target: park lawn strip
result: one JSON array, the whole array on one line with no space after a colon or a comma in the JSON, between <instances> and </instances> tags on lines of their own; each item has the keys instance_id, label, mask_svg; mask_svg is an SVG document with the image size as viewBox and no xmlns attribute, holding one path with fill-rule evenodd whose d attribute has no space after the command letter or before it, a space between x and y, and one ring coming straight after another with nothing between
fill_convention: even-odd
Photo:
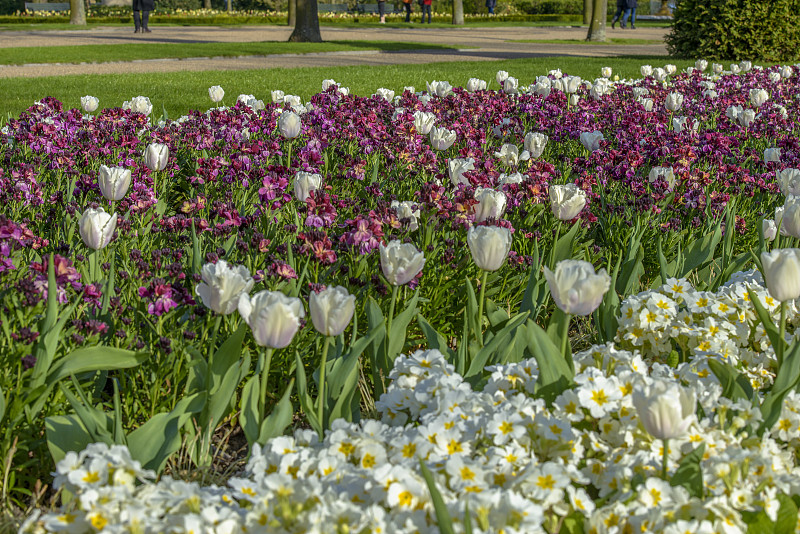
<instances>
[{"instance_id":1,"label":"park lawn strip","mask_svg":"<svg viewBox=\"0 0 800 534\"><path fill-rule=\"evenodd\" d=\"M270 91L279 89L287 93L301 96L304 101L320 91L322 80L332 78L358 95L369 96L382 86L400 94L405 86L413 85L418 90L425 90L427 81L446 80L455 86L464 86L469 78L476 77L490 82L489 88L497 89L496 74L499 70L507 71L524 85L534 82L537 75L545 75L552 69L560 68L565 74L576 75L591 80L598 78L602 67L610 66L621 78L640 78L640 66L646 62L658 66L672 61L679 70L694 64L691 60L673 60L660 56L631 56L623 58L547 57L485 62L451 62L416 65L314 67L287 69L283 68L252 70L90 75L78 75L38 78L9 78L2 81L6 95L0 102L0 120L7 116L17 116L36 101L50 95L63 102L65 107L80 107L80 97L86 95L98 96L101 108L121 106L124 100L140 95L149 97L153 105L153 118L157 120L165 108L169 118L174 119L193 110L206 110L213 106L207 94L209 86L220 85L226 91L222 105L233 105L239 94L252 94L266 102L270 101Z\"/></svg>"},{"instance_id":2,"label":"park lawn strip","mask_svg":"<svg viewBox=\"0 0 800 534\"><path fill-rule=\"evenodd\" d=\"M70 64L162 59L166 58L181 59L203 57L228 57L285 54L299 54L374 50L389 51L426 49L431 50L464 48L449 45L422 43L411 43L380 41L330 41L321 43L300 43L278 42L187 43L161 44L154 46L150 43L141 43L110 45L81 45L38 47L0 48L0 65L16 65L50 63Z\"/></svg>"},{"instance_id":3,"label":"park lawn strip","mask_svg":"<svg viewBox=\"0 0 800 534\"><path fill-rule=\"evenodd\" d=\"M596 45L637 45L662 44L663 40L642 39L630 38L609 38L603 42L589 41L581 39L539 39L517 40L510 40L506 42L521 43L563 44L567 44L571 45L575 44Z\"/></svg>"}]
</instances>

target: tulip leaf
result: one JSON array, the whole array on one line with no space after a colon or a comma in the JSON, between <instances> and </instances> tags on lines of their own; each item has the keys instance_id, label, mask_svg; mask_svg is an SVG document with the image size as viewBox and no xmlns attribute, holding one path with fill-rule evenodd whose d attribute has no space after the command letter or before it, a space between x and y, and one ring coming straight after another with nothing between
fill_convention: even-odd
<instances>
[{"instance_id":1,"label":"tulip leaf","mask_svg":"<svg viewBox=\"0 0 800 534\"><path fill-rule=\"evenodd\" d=\"M527 349L536 360L539 368L539 375L536 385L536 396L543 398L549 404L571 384L574 374L563 357L560 348L556 346L544 330L530 319L526 322L527 340Z\"/></svg>"},{"instance_id":2,"label":"tulip leaf","mask_svg":"<svg viewBox=\"0 0 800 534\"><path fill-rule=\"evenodd\" d=\"M773 348L776 348L783 344L785 348L786 340L781 338L778 328L773 321L769 313L764 307L753 290L748 287L748 295L752 304L761 323L764 328Z\"/></svg>"},{"instance_id":3,"label":"tulip leaf","mask_svg":"<svg viewBox=\"0 0 800 534\"><path fill-rule=\"evenodd\" d=\"M529 311L533 320L538 316L539 311L549 295L547 288L546 280L541 276L542 262L537 241L535 244L532 264L525 291L520 306L519 313Z\"/></svg>"},{"instance_id":4,"label":"tulip leaf","mask_svg":"<svg viewBox=\"0 0 800 534\"><path fill-rule=\"evenodd\" d=\"M171 412L157 414L127 436L128 447L133 458L141 462L144 469L152 469L160 473L169 457L180 448L181 444L180 430L194 415L202 410L207 401L206 393L198 393L191 396L186 397L179 401Z\"/></svg>"},{"instance_id":5,"label":"tulip leaf","mask_svg":"<svg viewBox=\"0 0 800 534\"><path fill-rule=\"evenodd\" d=\"M437 488L435 481L431 472L422 459L420 459L420 467L422 474L430 493L437 521L437 525L441 534L454 534L452 519L448 511L441 494Z\"/></svg>"},{"instance_id":6,"label":"tulip leaf","mask_svg":"<svg viewBox=\"0 0 800 534\"><path fill-rule=\"evenodd\" d=\"M248 329L246 323L242 321L237 330L226 339L212 356L209 363L210 373L210 386L208 391L210 395L216 392L228 370L241 360L242 350L245 336Z\"/></svg>"},{"instance_id":7,"label":"tulip leaf","mask_svg":"<svg viewBox=\"0 0 800 534\"><path fill-rule=\"evenodd\" d=\"M294 379L291 380L279 402L273 407L273 411L265 418L261 424L257 441L261 445L265 445L268 440L283 435L284 431L292 423L293 407L290 399L294 384Z\"/></svg>"},{"instance_id":8,"label":"tulip leaf","mask_svg":"<svg viewBox=\"0 0 800 534\"><path fill-rule=\"evenodd\" d=\"M682 278L695 269L711 261L714 257L716 249L722 237L722 233L721 228L722 218L720 218L715 225L713 233L704 235L702 238L693 240L687 247L684 254L685 258L682 268L677 273L677 277Z\"/></svg>"},{"instance_id":9,"label":"tulip leaf","mask_svg":"<svg viewBox=\"0 0 800 534\"><path fill-rule=\"evenodd\" d=\"M758 401L747 378L736 370L733 366L715 359L708 359L708 366L718 379L723 389L722 395L727 398L735 402L740 399L744 399L753 402L758 406Z\"/></svg>"},{"instance_id":10,"label":"tulip leaf","mask_svg":"<svg viewBox=\"0 0 800 534\"><path fill-rule=\"evenodd\" d=\"M584 515L577 511L564 518L564 520L560 532L567 534L582 534L585 532L584 521Z\"/></svg>"},{"instance_id":11,"label":"tulip leaf","mask_svg":"<svg viewBox=\"0 0 800 534\"><path fill-rule=\"evenodd\" d=\"M202 249L196 230L194 218L192 220L192 274L200 274L203 262Z\"/></svg>"},{"instance_id":12,"label":"tulip leaf","mask_svg":"<svg viewBox=\"0 0 800 534\"><path fill-rule=\"evenodd\" d=\"M573 254L574 242L580 228L581 220L577 220L572 226L568 232L559 238L554 245L552 263L551 261L550 269L554 269L558 262L573 258Z\"/></svg>"},{"instance_id":13,"label":"tulip leaf","mask_svg":"<svg viewBox=\"0 0 800 534\"><path fill-rule=\"evenodd\" d=\"M72 414L66 415L53 416L45 418L45 433L47 441L47 445L54 463L57 463L65 458L67 452L76 452L84 450L89 445L98 441L96 437L89 432L79 416ZM107 424L111 424L110 417Z\"/></svg>"},{"instance_id":14,"label":"tulip leaf","mask_svg":"<svg viewBox=\"0 0 800 534\"><path fill-rule=\"evenodd\" d=\"M6 409L7 406L5 397L3 393L2 387L0 387L0 422L2 422Z\"/></svg>"},{"instance_id":15,"label":"tulip leaf","mask_svg":"<svg viewBox=\"0 0 800 534\"><path fill-rule=\"evenodd\" d=\"M394 317L389 335L387 355L388 359L386 371L390 371L395 358L401 353L404 347L406 338L406 333L408 326L413 319L417 312L417 305L419 298L419 290L416 290L404 311Z\"/></svg>"},{"instance_id":16,"label":"tulip leaf","mask_svg":"<svg viewBox=\"0 0 800 534\"><path fill-rule=\"evenodd\" d=\"M761 411L763 418L762 422L758 430L758 434L761 435L778 421L786 395L800 384L800 343L796 342L791 345L777 374L774 382L768 394L765 396L761 406Z\"/></svg>"},{"instance_id":17,"label":"tulip leaf","mask_svg":"<svg viewBox=\"0 0 800 534\"><path fill-rule=\"evenodd\" d=\"M75 412L77 417L81 420L84 426L96 441L102 441L110 445L114 443L111 431L112 426L110 417L106 415L103 411L95 408L90 404L79 384L75 383L77 396L62 385L60 389Z\"/></svg>"},{"instance_id":18,"label":"tulip leaf","mask_svg":"<svg viewBox=\"0 0 800 534\"><path fill-rule=\"evenodd\" d=\"M244 384L242 392L240 408L239 423L249 444L255 443L260 436L259 405L260 379L257 373Z\"/></svg>"},{"instance_id":19,"label":"tulip leaf","mask_svg":"<svg viewBox=\"0 0 800 534\"><path fill-rule=\"evenodd\" d=\"M503 329L496 335L482 348L478 352L472 360L464 378L469 378L475 376L480 376L484 368L488 365L499 363L497 355L503 349L514 343L512 337L515 335L517 327L521 325L528 317L528 313L522 313L508 320Z\"/></svg>"},{"instance_id":20,"label":"tulip leaf","mask_svg":"<svg viewBox=\"0 0 800 534\"><path fill-rule=\"evenodd\" d=\"M417 322L425 337L429 348L438 350L446 357L447 361L454 364L456 356L455 351L449 347L446 339L438 332L432 326L420 313L417 317Z\"/></svg>"},{"instance_id":21,"label":"tulip leaf","mask_svg":"<svg viewBox=\"0 0 800 534\"><path fill-rule=\"evenodd\" d=\"M321 423L318 419L315 412L313 400L308 393L307 386L307 380L303 362L298 352L296 355L296 371L298 391L298 395L302 409L311 427L322 437L322 428Z\"/></svg>"},{"instance_id":22,"label":"tulip leaf","mask_svg":"<svg viewBox=\"0 0 800 534\"><path fill-rule=\"evenodd\" d=\"M703 496L703 477L701 463L705 450L705 444L700 444L697 448L683 458L670 481L670 485L674 487L680 486L684 488L694 497L701 499Z\"/></svg>"},{"instance_id":23,"label":"tulip leaf","mask_svg":"<svg viewBox=\"0 0 800 534\"><path fill-rule=\"evenodd\" d=\"M67 355L59 359L57 363L53 365L46 379L46 385L51 386L66 377L90 371L124 369L138 366L149 358L149 354L144 352L135 352L119 348L104 346L94 346L75 349Z\"/></svg>"},{"instance_id":24,"label":"tulip leaf","mask_svg":"<svg viewBox=\"0 0 800 534\"><path fill-rule=\"evenodd\" d=\"M203 431L214 432L218 423L226 416L232 401L236 395L236 390L239 386L242 367L250 368L250 360L249 356L237 364L232 364L218 385L214 389L210 388L207 392L207 404L203 411L199 422Z\"/></svg>"},{"instance_id":25,"label":"tulip leaf","mask_svg":"<svg viewBox=\"0 0 800 534\"><path fill-rule=\"evenodd\" d=\"M774 534L792 534L796 533L799 513L798 506L791 497L781 494L776 497L780 503L780 507L776 518Z\"/></svg>"}]
</instances>

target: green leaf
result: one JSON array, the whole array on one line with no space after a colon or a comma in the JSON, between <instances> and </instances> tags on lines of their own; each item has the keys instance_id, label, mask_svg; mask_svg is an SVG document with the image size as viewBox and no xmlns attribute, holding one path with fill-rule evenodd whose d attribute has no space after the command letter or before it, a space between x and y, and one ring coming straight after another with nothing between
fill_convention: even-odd
<instances>
[{"instance_id":1,"label":"green leaf","mask_svg":"<svg viewBox=\"0 0 800 534\"><path fill-rule=\"evenodd\" d=\"M65 457L67 452L78 452L83 450L90 444L97 442L97 440L86 428L82 421L76 414L53 416L45 418L45 432L47 441L47 445L54 462L57 463Z\"/></svg>"},{"instance_id":2,"label":"green leaf","mask_svg":"<svg viewBox=\"0 0 800 534\"><path fill-rule=\"evenodd\" d=\"M485 345L475 356L472 360L468 369L464 377L467 378L481 374L487 365L493 365L499 363L499 356L502 352L509 344L513 343L513 338L516 333L516 329L527 319L529 313L525 312L518 315L507 321L506 326Z\"/></svg>"},{"instance_id":3,"label":"green leaf","mask_svg":"<svg viewBox=\"0 0 800 534\"><path fill-rule=\"evenodd\" d=\"M437 525L441 534L454 534L452 519L448 511L440 492L437 488L432 473L421 458L420 460L420 468L429 490L434 507L437 521Z\"/></svg>"},{"instance_id":4,"label":"green leaf","mask_svg":"<svg viewBox=\"0 0 800 534\"><path fill-rule=\"evenodd\" d=\"M250 446L258 439L260 431L260 421L258 420L259 408L260 379L257 373L246 382L242 392L239 421L241 427Z\"/></svg>"},{"instance_id":5,"label":"green leaf","mask_svg":"<svg viewBox=\"0 0 800 534\"><path fill-rule=\"evenodd\" d=\"M775 381L769 392L764 398L761 408L763 419L758 431L758 435L763 435L764 432L772 427L779 419L785 397L791 390L795 389L800 382L800 343L796 342L791 345L776 376Z\"/></svg>"},{"instance_id":6,"label":"green leaf","mask_svg":"<svg viewBox=\"0 0 800 534\"><path fill-rule=\"evenodd\" d=\"M294 379L292 379L286 389L281 399L274 407L272 412L264 420L261 424L257 442L264 446L268 440L282 435L287 427L291 424L294 410L290 399L294 384Z\"/></svg>"},{"instance_id":7,"label":"green leaf","mask_svg":"<svg viewBox=\"0 0 800 534\"><path fill-rule=\"evenodd\" d=\"M455 363L456 352L449 347L446 339L438 332L430 324L420 313L417 317L417 322L426 339L428 348L438 350L443 354L444 354L448 362Z\"/></svg>"},{"instance_id":8,"label":"green leaf","mask_svg":"<svg viewBox=\"0 0 800 534\"><path fill-rule=\"evenodd\" d=\"M780 504L775 524L774 534L795 534L798 522L798 515L800 511L797 504L788 496L784 494L779 494L778 497Z\"/></svg>"},{"instance_id":9,"label":"green leaf","mask_svg":"<svg viewBox=\"0 0 800 534\"><path fill-rule=\"evenodd\" d=\"M192 220L192 274L200 274L202 268L203 260L202 254L202 250L195 226L194 217Z\"/></svg>"},{"instance_id":10,"label":"green leaf","mask_svg":"<svg viewBox=\"0 0 800 534\"><path fill-rule=\"evenodd\" d=\"M553 251L553 260L550 266L552 270L557 263L564 260L573 258L573 251L575 238L580 228L581 221L576 221L567 233L560 237L555 244Z\"/></svg>"},{"instance_id":11,"label":"green leaf","mask_svg":"<svg viewBox=\"0 0 800 534\"><path fill-rule=\"evenodd\" d=\"M227 415L239 385L241 377L241 369L245 362L240 362L230 367L216 390L207 392L207 405L202 414L206 417L201 419L200 424L203 432L213 432L216 428L217 424ZM248 369L250 363L248 357L246 362Z\"/></svg>"},{"instance_id":12,"label":"green leaf","mask_svg":"<svg viewBox=\"0 0 800 534\"><path fill-rule=\"evenodd\" d=\"M169 457L181 447L181 439L180 430L194 415L202 410L207 400L205 393L198 393L182 399L171 412L158 414L128 435L128 447L134 459L140 461L144 469L154 469L158 474L162 471Z\"/></svg>"},{"instance_id":13,"label":"green leaf","mask_svg":"<svg viewBox=\"0 0 800 534\"><path fill-rule=\"evenodd\" d=\"M561 532L568 534L582 534L585 532L584 523L584 515L580 512L576 511L564 518L564 520Z\"/></svg>"},{"instance_id":14,"label":"green leaf","mask_svg":"<svg viewBox=\"0 0 800 534\"><path fill-rule=\"evenodd\" d=\"M785 347L786 341L781 338L778 326L775 325L769 313L764 307L753 290L748 287L748 294L751 302L761 323L765 330L773 348L778 348L782 343Z\"/></svg>"},{"instance_id":15,"label":"green leaf","mask_svg":"<svg viewBox=\"0 0 800 534\"><path fill-rule=\"evenodd\" d=\"M2 387L0 387L0 422L2 422L6 409L7 403L6 405L6 400L3 393Z\"/></svg>"},{"instance_id":16,"label":"green leaf","mask_svg":"<svg viewBox=\"0 0 800 534\"><path fill-rule=\"evenodd\" d=\"M690 453L683 458L679 466L673 475L670 484L675 487L679 486L683 487L694 497L699 498L703 498L703 478L701 464L705 450L705 444L701 444Z\"/></svg>"},{"instance_id":17,"label":"green leaf","mask_svg":"<svg viewBox=\"0 0 800 534\"><path fill-rule=\"evenodd\" d=\"M296 353L296 371L298 390L298 395L302 409L311 427L320 435L322 435L322 426L316 415L313 400L309 394L307 388L307 381L303 363L298 353Z\"/></svg>"},{"instance_id":18,"label":"green leaf","mask_svg":"<svg viewBox=\"0 0 800 534\"><path fill-rule=\"evenodd\" d=\"M85 396L79 384L75 384L77 396L61 385L61 390L70 405L87 430L95 441L101 441L113 446L114 442L111 430L112 428L110 417L101 410L93 407Z\"/></svg>"},{"instance_id":19,"label":"green leaf","mask_svg":"<svg viewBox=\"0 0 800 534\"><path fill-rule=\"evenodd\" d=\"M241 359L242 350L245 336L248 328L246 323L243 320L236 331L226 339L211 358L209 365L210 374L209 379L210 381L209 394L214 394L221 386L223 379L227 374L229 369L235 366Z\"/></svg>"},{"instance_id":20,"label":"green leaf","mask_svg":"<svg viewBox=\"0 0 800 534\"><path fill-rule=\"evenodd\" d=\"M711 370L719 380L723 389L723 396L734 401L742 399L757 403L758 402L754 395L753 391L748 379L743 375L734 369L731 365L715 359L708 359L708 365Z\"/></svg>"},{"instance_id":21,"label":"green leaf","mask_svg":"<svg viewBox=\"0 0 800 534\"><path fill-rule=\"evenodd\" d=\"M574 374L563 357L560 348L555 345L545 331L533 321L529 319L526 324L528 349L531 355L536 359L539 369L539 376L537 380L536 389L537 396L544 398L548 405L562 392L568 387L572 381Z\"/></svg>"},{"instance_id":22,"label":"green leaf","mask_svg":"<svg viewBox=\"0 0 800 534\"><path fill-rule=\"evenodd\" d=\"M149 354L142 352L135 352L119 348L103 346L94 346L75 349L67 355L59 359L57 363L53 365L46 380L48 387L69 376L91 371L124 369L137 366L149 358Z\"/></svg>"},{"instance_id":23,"label":"green leaf","mask_svg":"<svg viewBox=\"0 0 800 534\"><path fill-rule=\"evenodd\" d=\"M390 366L385 370L390 371L395 358L401 353L405 345L406 333L408 326L415 316L417 312L417 305L419 298L419 290L417 290L402 313L394 317L389 335L388 351L388 355Z\"/></svg>"}]
</instances>

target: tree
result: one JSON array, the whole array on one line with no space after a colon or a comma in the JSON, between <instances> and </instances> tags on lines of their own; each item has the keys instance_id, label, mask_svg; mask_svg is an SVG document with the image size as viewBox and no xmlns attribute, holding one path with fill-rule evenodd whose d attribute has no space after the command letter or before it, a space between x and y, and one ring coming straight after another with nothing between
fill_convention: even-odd
<instances>
[{"instance_id":1,"label":"tree","mask_svg":"<svg viewBox=\"0 0 800 534\"><path fill-rule=\"evenodd\" d=\"M584 25L588 25L591 23L592 13L592 0L584 0L583 23Z\"/></svg>"},{"instance_id":2,"label":"tree","mask_svg":"<svg viewBox=\"0 0 800 534\"><path fill-rule=\"evenodd\" d=\"M606 40L606 34L607 4L607 0L593 0L593 5L591 21L587 36L587 41L602 42Z\"/></svg>"},{"instance_id":3,"label":"tree","mask_svg":"<svg viewBox=\"0 0 800 534\"><path fill-rule=\"evenodd\" d=\"M86 13L85 9L84 0L70 0L70 24L77 25L86 25Z\"/></svg>"},{"instance_id":4,"label":"tree","mask_svg":"<svg viewBox=\"0 0 800 534\"><path fill-rule=\"evenodd\" d=\"M210 9L212 8L211 1L212 0L203 0L203 8L206 9Z\"/></svg>"},{"instance_id":5,"label":"tree","mask_svg":"<svg viewBox=\"0 0 800 534\"><path fill-rule=\"evenodd\" d=\"M296 13L296 21L294 29L289 39L289 42L322 42L319 25L317 0L296 0L297 4Z\"/></svg>"},{"instance_id":6,"label":"tree","mask_svg":"<svg viewBox=\"0 0 800 534\"><path fill-rule=\"evenodd\" d=\"M292 27L296 25L297 0L288 0L288 26L292 26Z\"/></svg>"},{"instance_id":7,"label":"tree","mask_svg":"<svg viewBox=\"0 0 800 534\"><path fill-rule=\"evenodd\" d=\"M463 0L453 0L452 24L457 25L465 25L464 18Z\"/></svg>"}]
</instances>

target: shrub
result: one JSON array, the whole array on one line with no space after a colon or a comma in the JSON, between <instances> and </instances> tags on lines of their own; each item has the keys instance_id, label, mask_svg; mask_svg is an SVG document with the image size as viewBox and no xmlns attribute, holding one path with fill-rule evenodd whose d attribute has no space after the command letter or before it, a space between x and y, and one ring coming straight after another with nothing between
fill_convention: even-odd
<instances>
[{"instance_id":1,"label":"shrub","mask_svg":"<svg viewBox=\"0 0 800 534\"><path fill-rule=\"evenodd\" d=\"M0 14L4 15L8 14L12 14L17 11L21 11L24 7L24 0L0 0Z\"/></svg>"},{"instance_id":2,"label":"shrub","mask_svg":"<svg viewBox=\"0 0 800 534\"><path fill-rule=\"evenodd\" d=\"M800 58L800 13L797 0L776 0L769 2L758 0L682 0L676 6L672 31L666 38L668 49L671 55L679 57L702 57L710 59L758 59L768 61L790 61Z\"/></svg>"}]
</instances>

